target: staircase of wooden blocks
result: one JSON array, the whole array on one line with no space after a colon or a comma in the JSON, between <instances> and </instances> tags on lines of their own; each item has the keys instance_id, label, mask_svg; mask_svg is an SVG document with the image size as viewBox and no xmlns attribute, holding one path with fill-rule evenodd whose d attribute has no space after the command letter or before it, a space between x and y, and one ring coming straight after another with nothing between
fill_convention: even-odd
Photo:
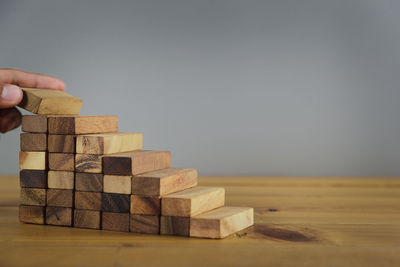
<instances>
[{"instance_id":1,"label":"staircase of wooden blocks","mask_svg":"<svg viewBox=\"0 0 400 267\"><path fill-rule=\"evenodd\" d=\"M39 224L151 234L173 235L208 238L222 238L253 225L253 208L223 206L226 198L224 188L198 186L197 169L170 168L171 157L170 152L164 151L142 150L142 133L118 133L118 118L114 116L36 115L25 115L22 122L20 165L21 204L19 216L21 222ZM46 110L42 101L41 107L35 110ZM58 106L49 101L46 105Z\"/></svg>"}]
</instances>

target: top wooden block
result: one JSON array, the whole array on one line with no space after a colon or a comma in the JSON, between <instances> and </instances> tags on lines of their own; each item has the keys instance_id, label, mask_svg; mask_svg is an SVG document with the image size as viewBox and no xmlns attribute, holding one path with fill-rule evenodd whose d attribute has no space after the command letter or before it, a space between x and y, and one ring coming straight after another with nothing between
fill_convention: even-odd
<instances>
[{"instance_id":1,"label":"top wooden block","mask_svg":"<svg viewBox=\"0 0 400 267\"><path fill-rule=\"evenodd\" d=\"M75 115L79 114L82 104L82 100L75 97L62 91L56 90L43 89L27 88L21 88L23 92L23 98L21 102L18 106L26 110L36 114L47 115Z\"/></svg>"},{"instance_id":2,"label":"top wooden block","mask_svg":"<svg viewBox=\"0 0 400 267\"><path fill-rule=\"evenodd\" d=\"M48 118L48 134L55 134L78 135L86 134L109 133L113 133L118 131L118 116L53 116Z\"/></svg>"}]
</instances>

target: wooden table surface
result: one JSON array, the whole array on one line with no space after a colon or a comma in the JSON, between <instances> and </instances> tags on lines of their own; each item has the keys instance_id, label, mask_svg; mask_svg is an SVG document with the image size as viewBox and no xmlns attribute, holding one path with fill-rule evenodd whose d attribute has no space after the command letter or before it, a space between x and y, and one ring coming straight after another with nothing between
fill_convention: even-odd
<instances>
[{"instance_id":1,"label":"wooden table surface","mask_svg":"<svg viewBox=\"0 0 400 267\"><path fill-rule=\"evenodd\" d=\"M145 235L59 227L22 224L18 222L19 184L17 176L1 176L0 181L0 266L126 266L152 266L156 265L171 266L211 266L215 265L238 266L400 266L400 179L348 178L275 178L227 177L204 177L199 180L201 185L226 187L226 205L250 206L255 208L255 226L222 240L210 240L164 236Z\"/></svg>"}]
</instances>

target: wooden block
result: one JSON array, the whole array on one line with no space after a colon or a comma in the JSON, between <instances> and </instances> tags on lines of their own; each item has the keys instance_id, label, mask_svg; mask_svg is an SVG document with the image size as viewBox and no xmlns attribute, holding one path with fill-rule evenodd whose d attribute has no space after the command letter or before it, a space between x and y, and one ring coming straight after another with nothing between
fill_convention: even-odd
<instances>
[{"instance_id":1,"label":"wooden block","mask_svg":"<svg viewBox=\"0 0 400 267\"><path fill-rule=\"evenodd\" d=\"M50 170L61 171L74 171L75 169L75 155L71 153L48 153L48 158L49 168Z\"/></svg>"},{"instance_id":2,"label":"wooden block","mask_svg":"<svg viewBox=\"0 0 400 267\"><path fill-rule=\"evenodd\" d=\"M48 188L57 189L73 189L74 187L74 172L64 171L49 171L48 174Z\"/></svg>"},{"instance_id":3,"label":"wooden block","mask_svg":"<svg viewBox=\"0 0 400 267\"><path fill-rule=\"evenodd\" d=\"M104 175L104 192L107 193L129 194L131 194L131 176L126 176L108 175Z\"/></svg>"},{"instance_id":4,"label":"wooden block","mask_svg":"<svg viewBox=\"0 0 400 267\"><path fill-rule=\"evenodd\" d=\"M52 225L65 226L72 226L72 208L56 207L46 207L46 224Z\"/></svg>"},{"instance_id":5,"label":"wooden block","mask_svg":"<svg viewBox=\"0 0 400 267\"><path fill-rule=\"evenodd\" d=\"M144 195L161 196L172 193L180 191L196 186L198 182L198 173L196 169L166 168L168 169L164 169L137 175L132 177L132 194Z\"/></svg>"},{"instance_id":6,"label":"wooden block","mask_svg":"<svg viewBox=\"0 0 400 267\"><path fill-rule=\"evenodd\" d=\"M49 117L48 122L48 133L51 134L79 135L85 134L108 133L118 132L118 116L58 116L56 117Z\"/></svg>"},{"instance_id":7,"label":"wooden block","mask_svg":"<svg viewBox=\"0 0 400 267\"><path fill-rule=\"evenodd\" d=\"M40 89L32 88L21 88L23 92L23 98L21 102L18 106L26 110L36 114L47 115L78 115L83 101L65 92L57 90Z\"/></svg>"},{"instance_id":8,"label":"wooden block","mask_svg":"<svg viewBox=\"0 0 400 267\"><path fill-rule=\"evenodd\" d=\"M222 207L204 213L191 218L190 221L190 237L213 238L223 238L236 232L246 228L254 224L254 219L253 208L239 207Z\"/></svg>"},{"instance_id":9,"label":"wooden block","mask_svg":"<svg viewBox=\"0 0 400 267\"><path fill-rule=\"evenodd\" d=\"M224 205L225 195L225 188L213 187L198 186L198 187L191 188L162 197L162 215L167 216L176 216L191 217L210 210L220 207Z\"/></svg>"},{"instance_id":10,"label":"wooden block","mask_svg":"<svg viewBox=\"0 0 400 267\"><path fill-rule=\"evenodd\" d=\"M40 206L45 206L46 204L46 189L30 188L21 188L20 195L20 203L21 205Z\"/></svg>"},{"instance_id":11,"label":"wooden block","mask_svg":"<svg viewBox=\"0 0 400 267\"><path fill-rule=\"evenodd\" d=\"M130 232L148 234L159 234L160 232L160 216L152 215L139 215L131 214L130 217Z\"/></svg>"},{"instance_id":12,"label":"wooden block","mask_svg":"<svg viewBox=\"0 0 400 267\"><path fill-rule=\"evenodd\" d=\"M130 207L130 195L122 194L107 193L103 193L102 196L102 211L108 212L121 213L129 213Z\"/></svg>"},{"instance_id":13,"label":"wooden block","mask_svg":"<svg viewBox=\"0 0 400 267\"><path fill-rule=\"evenodd\" d=\"M45 220L45 207L41 206L32 206L20 205L19 208L19 221L25 223L40 224L44 224Z\"/></svg>"},{"instance_id":14,"label":"wooden block","mask_svg":"<svg viewBox=\"0 0 400 267\"><path fill-rule=\"evenodd\" d=\"M99 134L81 135L77 136L76 143L76 152L83 154L107 154L123 152L142 149L143 138L142 133L107 133L103 134Z\"/></svg>"},{"instance_id":15,"label":"wooden block","mask_svg":"<svg viewBox=\"0 0 400 267\"><path fill-rule=\"evenodd\" d=\"M21 151L47 151L47 135L44 133L21 133L20 136L20 147Z\"/></svg>"},{"instance_id":16,"label":"wooden block","mask_svg":"<svg viewBox=\"0 0 400 267\"><path fill-rule=\"evenodd\" d=\"M95 210L100 211L102 207L102 193L98 192L75 192L75 208L79 209L90 210Z\"/></svg>"},{"instance_id":17,"label":"wooden block","mask_svg":"<svg viewBox=\"0 0 400 267\"><path fill-rule=\"evenodd\" d=\"M23 115L22 120L22 132L39 133L47 133L47 118L46 116L36 115Z\"/></svg>"},{"instance_id":18,"label":"wooden block","mask_svg":"<svg viewBox=\"0 0 400 267\"><path fill-rule=\"evenodd\" d=\"M64 207L73 207L73 190L63 189L48 189L47 191L47 195L46 200L47 206Z\"/></svg>"},{"instance_id":19,"label":"wooden block","mask_svg":"<svg viewBox=\"0 0 400 267\"><path fill-rule=\"evenodd\" d=\"M104 174L117 175L135 175L153 171L170 167L171 156L170 152L166 151L148 151L140 150L138 151L132 151L123 153L119 153L110 155L105 155L103 158L103 170Z\"/></svg>"},{"instance_id":20,"label":"wooden block","mask_svg":"<svg viewBox=\"0 0 400 267\"><path fill-rule=\"evenodd\" d=\"M76 154L75 157L75 171L85 173L102 173L102 159L103 155L99 155L81 154Z\"/></svg>"},{"instance_id":21,"label":"wooden block","mask_svg":"<svg viewBox=\"0 0 400 267\"><path fill-rule=\"evenodd\" d=\"M102 192L103 190L103 174L82 173L75 173L75 188L77 191L98 192Z\"/></svg>"},{"instance_id":22,"label":"wooden block","mask_svg":"<svg viewBox=\"0 0 400 267\"><path fill-rule=\"evenodd\" d=\"M160 234L165 235L173 235L184 236L188 237L190 232L190 218L186 217L168 216L161 216L160 219Z\"/></svg>"},{"instance_id":23,"label":"wooden block","mask_svg":"<svg viewBox=\"0 0 400 267\"><path fill-rule=\"evenodd\" d=\"M158 215L158 217L161 213L161 200L159 196L147 196L135 195L131 195L130 212L131 214L144 215Z\"/></svg>"},{"instance_id":24,"label":"wooden block","mask_svg":"<svg viewBox=\"0 0 400 267\"><path fill-rule=\"evenodd\" d=\"M48 152L59 153L75 153L76 142L76 136L72 135L48 135L47 141L48 143Z\"/></svg>"},{"instance_id":25,"label":"wooden block","mask_svg":"<svg viewBox=\"0 0 400 267\"><path fill-rule=\"evenodd\" d=\"M75 209L74 212L74 225L72 226L79 228L100 229L101 213L100 211L87 210Z\"/></svg>"},{"instance_id":26,"label":"wooden block","mask_svg":"<svg viewBox=\"0 0 400 267\"><path fill-rule=\"evenodd\" d=\"M46 152L34 152L20 151L19 154L19 168L22 170L45 170L47 169Z\"/></svg>"},{"instance_id":27,"label":"wooden block","mask_svg":"<svg viewBox=\"0 0 400 267\"><path fill-rule=\"evenodd\" d=\"M47 188L47 171L41 170L24 170L20 171L20 185L21 187L34 188Z\"/></svg>"},{"instance_id":28,"label":"wooden block","mask_svg":"<svg viewBox=\"0 0 400 267\"><path fill-rule=\"evenodd\" d=\"M106 212L102 212L102 230L118 231L123 232L129 232L129 228L130 218L129 213L118 213Z\"/></svg>"}]
</instances>

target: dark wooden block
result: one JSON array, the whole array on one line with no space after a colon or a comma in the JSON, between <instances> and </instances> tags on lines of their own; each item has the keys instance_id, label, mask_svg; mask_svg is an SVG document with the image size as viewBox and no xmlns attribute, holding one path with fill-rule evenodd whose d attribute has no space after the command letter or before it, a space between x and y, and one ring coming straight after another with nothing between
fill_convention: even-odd
<instances>
[{"instance_id":1,"label":"dark wooden block","mask_svg":"<svg viewBox=\"0 0 400 267\"><path fill-rule=\"evenodd\" d=\"M65 226L72 226L72 208L56 207L46 207L46 224L52 225Z\"/></svg>"},{"instance_id":2,"label":"dark wooden block","mask_svg":"<svg viewBox=\"0 0 400 267\"><path fill-rule=\"evenodd\" d=\"M161 213L161 201L160 197L156 196L149 196L131 195L130 212L131 214L144 215L160 215Z\"/></svg>"},{"instance_id":3,"label":"dark wooden block","mask_svg":"<svg viewBox=\"0 0 400 267\"><path fill-rule=\"evenodd\" d=\"M44 133L21 133L20 136L20 147L21 151L47 151L47 135Z\"/></svg>"},{"instance_id":4,"label":"dark wooden block","mask_svg":"<svg viewBox=\"0 0 400 267\"><path fill-rule=\"evenodd\" d=\"M163 235L172 235L185 236L189 236L190 232L190 219L189 217L167 216L161 216L160 221L160 233Z\"/></svg>"},{"instance_id":5,"label":"dark wooden block","mask_svg":"<svg viewBox=\"0 0 400 267\"><path fill-rule=\"evenodd\" d=\"M20 185L21 187L32 188L43 188L43 189L47 187L47 171L41 170L24 170L20 171Z\"/></svg>"},{"instance_id":6,"label":"dark wooden block","mask_svg":"<svg viewBox=\"0 0 400 267\"><path fill-rule=\"evenodd\" d=\"M160 216L150 215L139 215L131 214L130 219L130 231L136 233L155 234L159 234L160 232Z\"/></svg>"},{"instance_id":7,"label":"dark wooden block","mask_svg":"<svg viewBox=\"0 0 400 267\"><path fill-rule=\"evenodd\" d=\"M75 169L77 172L86 173L102 173L102 159L103 155L80 154L79 154L75 154Z\"/></svg>"},{"instance_id":8,"label":"dark wooden block","mask_svg":"<svg viewBox=\"0 0 400 267\"><path fill-rule=\"evenodd\" d=\"M49 168L50 170L61 171L74 171L75 169L75 155L71 153L48 153L48 158Z\"/></svg>"},{"instance_id":9,"label":"dark wooden block","mask_svg":"<svg viewBox=\"0 0 400 267\"><path fill-rule=\"evenodd\" d=\"M23 132L40 133L47 133L47 116L35 115L24 115L22 118L22 130Z\"/></svg>"},{"instance_id":10,"label":"dark wooden block","mask_svg":"<svg viewBox=\"0 0 400 267\"><path fill-rule=\"evenodd\" d=\"M100 211L84 210L79 209L75 209L74 212L74 225L72 226L79 228L100 229L101 213Z\"/></svg>"},{"instance_id":11,"label":"dark wooden block","mask_svg":"<svg viewBox=\"0 0 400 267\"><path fill-rule=\"evenodd\" d=\"M89 173L76 173L75 176L75 188L77 191L98 192L102 192L103 190L103 174Z\"/></svg>"},{"instance_id":12,"label":"dark wooden block","mask_svg":"<svg viewBox=\"0 0 400 267\"><path fill-rule=\"evenodd\" d=\"M45 222L45 207L37 206L31 206L21 205L19 208L19 218L20 222L26 223L39 224L44 224Z\"/></svg>"},{"instance_id":13,"label":"dark wooden block","mask_svg":"<svg viewBox=\"0 0 400 267\"><path fill-rule=\"evenodd\" d=\"M129 213L130 207L130 195L122 194L106 193L102 193L102 211L108 212L123 213Z\"/></svg>"},{"instance_id":14,"label":"dark wooden block","mask_svg":"<svg viewBox=\"0 0 400 267\"><path fill-rule=\"evenodd\" d=\"M73 207L73 190L63 189L48 189L47 192L47 199L46 197L47 206L62 207Z\"/></svg>"},{"instance_id":15,"label":"dark wooden block","mask_svg":"<svg viewBox=\"0 0 400 267\"><path fill-rule=\"evenodd\" d=\"M129 232L129 228L130 218L129 213L118 213L106 212L102 212L102 230L118 231L123 232Z\"/></svg>"},{"instance_id":16,"label":"dark wooden block","mask_svg":"<svg viewBox=\"0 0 400 267\"><path fill-rule=\"evenodd\" d=\"M92 210L100 211L102 207L102 193L98 192L75 192L75 208L77 209Z\"/></svg>"},{"instance_id":17,"label":"dark wooden block","mask_svg":"<svg viewBox=\"0 0 400 267\"><path fill-rule=\"evenodd\" d=\"M39 206L45 206L46 204L46 189L30 188L21 188L20 201L22 205Z\"/></svg>"},{"instance_id":18,"label":"dark wooden block","mask_svg":"<svg viewBox=\"0 0 400 267\"><path fill-rule=\"evenodd\" d=\"M75 153L76 141L76 136L72 135L48 135L48 141L47 139L48 147L48 152L57 153Z\"/></svg>"}]
</instances>

